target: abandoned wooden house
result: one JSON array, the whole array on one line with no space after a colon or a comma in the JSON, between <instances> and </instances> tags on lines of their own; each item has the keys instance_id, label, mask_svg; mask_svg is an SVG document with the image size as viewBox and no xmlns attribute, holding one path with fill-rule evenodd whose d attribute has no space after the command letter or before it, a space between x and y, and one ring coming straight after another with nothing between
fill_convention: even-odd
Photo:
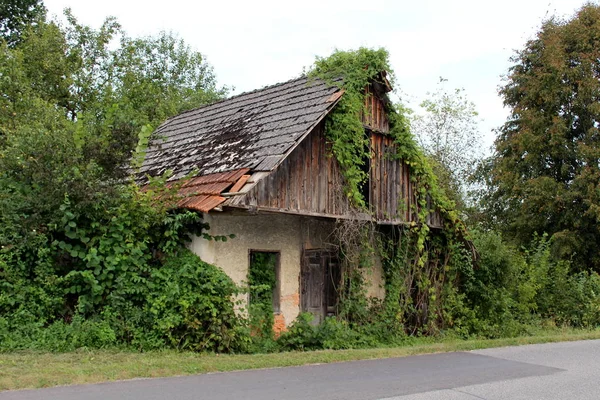
<instances>
[{"instance_id":1,"label":"abandoned wooden house","mask_svg":"<svg viewBox=\"0 0 600 400\"><path fill-rule=\"evenodd\" d=\"M324 135L325 119L345 92L338 87L304 77L240 95L178 115L168 120L158 128L151 142L139 176L142 181L146 175L157 176L168 170L174 171L171 180L181 179L194 171L198 172L180 189L184 195L178 206L201 211L212 235L235 235L234 239L223 242L195 238L189 247L205 261L221 267L238 285L245 282L257 256L269 256L275 270L276 284L272 294L276 328L280 329L293 321L301 311L311 312L320 319L335 312L336 288L340 265L330 237L337 219L350 218L350 205L344 193L342 173ZM395 150L393 140L384 133L390 128L386 111L387 94L391 89L383 76L381 80L369 86L363 123L370 138L372 157L367 164L369 179L363 193L376 223L392 225L409 222L415 218L411 205L416 200L407 165L385 154ZM384 295L381 266L376 265L369 277L368 295L380 297ZM428 220L432 226L441 223L433 216Z\"/></svg>"}]
</instances>

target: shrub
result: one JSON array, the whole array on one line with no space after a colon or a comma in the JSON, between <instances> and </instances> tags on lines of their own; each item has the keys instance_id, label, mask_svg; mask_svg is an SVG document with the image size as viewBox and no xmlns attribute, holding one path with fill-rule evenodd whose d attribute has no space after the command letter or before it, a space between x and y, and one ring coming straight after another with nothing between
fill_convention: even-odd
<instances>
[{"instance_id":1,"label":"shrub","mask_svg":"<svg viewBox=\"0 0 600 400\"><path fill-rule=\"evenodd\" d=\"M198 257L185 248L168 255L162 267L153 271L151 279L151 290L148 301L148 306L154 317L153 329L171 346L176 348L197 351L208 350L220 352L229 351L242 351L247 347L249 339L240 318L236 316L232 299L237 291L235 284L222 270L215 266L204 262Z\"/></svg>"}]
</instances>

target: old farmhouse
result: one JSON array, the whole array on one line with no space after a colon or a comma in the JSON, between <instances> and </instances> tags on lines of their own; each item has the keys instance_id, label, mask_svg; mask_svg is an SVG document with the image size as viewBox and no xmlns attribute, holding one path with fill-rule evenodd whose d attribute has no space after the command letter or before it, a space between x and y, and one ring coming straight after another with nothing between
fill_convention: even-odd
<instances>
[{"instance_id":1,"label":"old farmhouse","mask_svg":"<svg viewBox=\"0 0 600 400\"><path fill-rule=\"evenodd\" d=\"M347 218L372 218L377 224L396 225L413 221L415 198L408 168L403 162L386 156L387 152L395 152L393 140L388 136L387 94L391 89L383 73L368 87L363 122L371 143L371 158L365 165L370 177L362 192L372 213L363 214L352 211L343 189L343 179L337 162L324 135L325 120L344 94L342 89L319 80L304 77L243 94L174 116L158 128L151 142L139 176L141 182L146 175L155 176L172 169L171 181L181 179L195 171L195 176L181 188L183 196L178 206L200 211L210 226L210 234L217 235L235 234L235 238L225 242L195 238L189 247L205 261L221 267L238 285L245 283L256 259L270 259L275 272L276 283L273 293L273 308L276 324L280 329L292 322L301 311L311 312L320 319L335 312L336 292L339 281L339 262L331 237L337 220ZM369 296L383 297L381 268L375 265L373 273L369 275ZM438 215L431 214L427 223L434 227L441 225Z\"/></svg>"}]
</instances>

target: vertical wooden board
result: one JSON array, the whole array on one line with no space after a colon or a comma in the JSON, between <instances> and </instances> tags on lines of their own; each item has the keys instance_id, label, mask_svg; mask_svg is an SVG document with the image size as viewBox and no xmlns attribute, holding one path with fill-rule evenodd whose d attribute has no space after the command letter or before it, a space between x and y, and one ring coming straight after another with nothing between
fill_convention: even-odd
<instances>
[{"instance_id":1,"label":"vertical wooden board","mask_svg":"<svg viewBox=\"0 0 600 400\"><path fill-rule=\"evenodd\" d=\"M376 135L372 135L372 139L374 146L375 155L374 160L374 168L372 174L374 178L374 198L373 200L374 210L376 218L379 218L381 210L381 206L380 202L381 196L381 186L382 186L380 173L382 157L380 136Z\"/></svg>"},{"instance_id":2,"label":"vertical wooden board","mask_svg":"<svg viewBox=\"0 0 600 400\"><path fill-rule=\"evenodd\" d=\"M391 218L393 219L397 218L398 208L398 192L397 187L399 179L398 175L400 171L400 160L394 159L393 162L393 169L391 191L392 201ZM393 148L395 154L397 149L394 143Z\"/></svg>"},{"instance_id":3,"label":"vertical wooden board","mask_svg":"<svg viewBox=\"0 0 600 400\"><path fill-rule=\"evenodd\" d=\"M268 185L266 189L266 198L268 202L269 207L275 208L276 206L278 193L276 193L277 189L276 184L277 182L276 177L276 173L273 173L268 176Z\"/></svg>"},{"instance_id":4,"label":"vertical wooden board","mask_svg":"<svg viewBox=\"0 0 600 400\"><path fill-rule=\"evenodd\" d=\"M269 205L268 200L268 191L267 189L269 177L267 176L260 181L260 184L258 188L258 199L259 205L263 206L267 206Z\"/></svg>"},{"instance_id":5,"label":"vertical wooden board","mask_svg":"<svg viewBox=\"0 0 600 400\"><path fill-rule=\"evenodd\" d=\"M388 164L387 159L387 146L385 145L385 141L382 141L383 147L381 175L381 190L382 188L381 197L381 214L380 218L384 219L387 212L387 199L389 188L387 165Z\"/></svg>"},{"instance_id":6,"label":"vertical wooden board","mask_svg":"<svg viewBox=\"0 0 600 400\"><path fill-rule=\"evenodd\" d=\"M382 212L380 218L385 221L388 211L388 207L387 203L389 192L389 161L387 156L388 152L387 143L385 139L386 138L382 138L382 162L381 166L382 170L382 189L381 208Z\"/></svg>"},{"instance_id":7,"label":"vertical wooden board","mask_svg":"<svg viewBox=\"0 0 600 400\"><path fill-rule=\"evenodd\" d=\"M377 208L376 205L376 200L377 182L375 176L376 165L377 161L376 151L376 142L373 134L369 137L370 142L370 146L371 156L370 162L371 164L369 170L369 175L370 189L369 187L370 195L370 202L369 206L372 211L376 213Z\"/></svg>"},{"instance_id":8,"label":"vertical wooden board","mask_svg":"<svg viewBox=\"0 0 600 400\"><path fill-rule=\"evenodd\" d=\"M408 165L405 165L404 168L403 194L403 195L405 203L404 220L408 222L409 221L410 221L409 215L410 211L410 194L409 196L410 182L409 169Z\"/></svg>"},{"instance_id":9,"label":"vertical wooden board","mask_svg":"<svg viewBox=\"0 0 600 400\"><path fill-rule=\"evenodd\" d=\"M381 130L380 127L380 102L379 98L377 98L375 104L375 120L376 128L379 132Z\"/></svg>"},{"instance_id":10,"label":"vertical wooden board","mask_svg":"<svg viewBox=\"0 0 600 400\"><path fill-rule=\"evenodd\" d=\"M383 206L384 212L383 216L384 220L387 220L389 213L389 208L390 186L390 178L391 180L390 171L390 167L389 152L390 150L388 145L387 140L384 139L385 150L384 157L384 166L385 172L384 170L385 184L384 188L385 190L385 196L383 200Z\"/></svg>"},{"instance_id":11,"label":"vertical wooden board","mask_svg":"<svg viewBox=\"0 0 600 400\"><path fill-rule=\"evenodd\" d=\"M331 167L333 156L327 158L326 168L327 174L327 188L326 209L326 213L334 214L333 203L332 199L333 197L333 188L332 165ZM328 151L328 147L326 145L326 152Z\"/></svg>"},{"instance_id":12,"label":"vertical wooden board","mask_svg":"<svg viewBox=\"0 0 600 400\"><path fill-rule=\"evenodd\" d=\"M372 102L371 105L371 125L376 131L377 129L377 98L374 94L371 97Z\"/></svg>"},{"instance_id":13,"label":"vertical wooden board","mask_svg":"<svg viewBox=\"0 0 600 400\"><path fill-rule=\"evenodd\" d=\"M383 208L382 206L383 194L385 190L385 183L382 178L382 174L384 162L384 151L383 144L381 136L377 135L377 150L378 154L377 161L377 179L379 188L377 192L377 219L381 219L383 216Z\"/></svg>"},{"instance_id":14,"label":"vertical wooden board","mask_svg":"<svg viewBox=\"0 0 600 400\"><path fill-rule=\"evenodd\" d=\"M323 135L322 131L319 131L319 168L318 172L319 182L319 195L318 212L322 213L326 213L326 208L328 187L327 164L327 157L325 149L325 139Z\"/></svg>"},{"instance_id":15,"label":"vertical wooden board","mask_svg":"<svg viewBox=\"0 0 600 400\"><path fill-rule=\"evenodd\" d=\"M399 166L400 161L394 158L392 161L392 166L391 183L390 187L391 191L390 216L391 219L395 219L397 215L397 208L398 202L397 193L397 189ZM394 153L396 152L396 147L395 145L392 146Z\"/></svg>"},{"instance_id":16,"label":"vertical wooden board","mask_svg":"<svg viewBox=\"0 0 600 400\"><path fill-rule=\"evenodd\" d=\"M372 134L369 139L370 143L370 147L371 155L369 173L370 189L369 187L370 195L370 201L369 206L372 211L376 213L376 192L377 184L374 173L376 166L376 147L375 140Z\"/></svg>"},{"instance_id":17,"label":"vertical wooden board","mask_svg":"<svg viewBox=\"0 0 600 400\"><path fill-rule=\"evenodd\" d=\"M301 144L303 152L303 158L299 161L301 164L301 176L300 178L302 182L301 189L298 194L300 199L300 209L305 210L307 205L306 202L306 192L309 187L309 184L307 174L307 161L310 157L310 153L308 151L308 144L310 140L310 134Z\"/></svg>"},{"instance_id":18,"label":"vertical wooden board","mask_svg":"<svg viewBox=\"0 0 600 400\"><path fill-rule=\"evenodd\" d=\"M334 214L339 215L343 215L345 211L343 205L342 201L342 197L340 193L343 190L341 185L342 181L339 164L336 159L331 165L332 169L332 176L333 186L332 199L334 207Z\"/></svg>"},{"instance_id":19,"label":"vertical wooden board","mask_svg":"<svg viewBox=\"0 0 600 400\"><path fill-rule=\"evenodd\" d=\"M287 188L287 183L289 179L289 175L288 170L289 161L285 160L280 166L277 171L278 175L279 190L277 194L277 208L287 208L286 198Z\"/></svg>"},{"instance_id":20,"label":"vertical wooden board","mask_svg":"<svg viewBox=\"0 0 600 400\"><path fill-rule=\"evenodd\" d=\"M316 212L318 211L319 193L319 156L320 138L317 133L315 128L311 134L312 138L312 147L311 170L311 194L311 204L310 211Z\"/></svg>"},{"instance_id":21,"label":"vertical wooden board","mask_svg":"<svg viewBox=\"0 0 600 400\"><path fill-rule=\"evenodd\" d=\"M287 178L285 182L285 208L289 210L292 209L292 170L291 166L293 161L292 162L292 158L288 159L290 160L286 160Z\"/></svg>"},{"instance_id":22,"label":"vertical wooden board","mask_svg":"<svg viewBox=\"0 0 600 400\"><path fill-rule=\"evenodd\" d=\"M246 205L257 205L256 186L256 184L249 192L247 196L246 195L247 202L246 200Z\"/></svg>"},{"instance_id":23,"label":"vertical wooden board","mask_svg":"<svg viewBox=\"0 0 600 400\"><path fill-rule=\"evenodd\" d=\"M336 215L340 214L340 208L338 202L338 180L337 161L333 155L330 160L329 167L330 172L331 190L329 195L330 207L331 212Z\"/></svg>"},{"instance_id":24,"label":"vertical wooden board","mask_svg":"<svg viewBox=\"0 0 600 400\"><path fill-rule=\"evenodd\" d=\"M318 323L324 318L324 294L325 274L323 262L320 252L315 250L305 250L303 256L301 270L301 297L300 301L303 312L311 312L315 317L316 323Z\"/></svg>"},{"instance_id":25,"label":"vertical wooden board","mask_svg":"<svg viewBox=\"0 0 600 400\"><path fill-rule=\"evenodd\" d=\"M312 135L308 134L306 141L307 156L305 162L305 170L307 186L306 186L304 194L304 210L310 210L312 202L312 159Z\"/></svg>"},{"instance_id":26,"label":"vertical wooden board","mask_svg":"<svg viewBox=\"0 0 600 400\"><path fill-rule=\"evenodd\" d=\"M301 169L301 162L303 155L303 150L302 145L299 145L294 152L295 156L292 160L291 170L292 176L292 184L293 198L292 202L294 209L299 210L300 208L300 195L302 188L302 182L300 173Z\"/></svg>"}]
</instances>

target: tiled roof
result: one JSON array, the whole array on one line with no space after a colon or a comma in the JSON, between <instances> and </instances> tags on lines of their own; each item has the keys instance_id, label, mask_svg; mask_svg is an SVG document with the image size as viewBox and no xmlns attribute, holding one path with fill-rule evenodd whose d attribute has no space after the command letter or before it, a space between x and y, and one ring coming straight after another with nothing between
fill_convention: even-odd
<instances>
[{"instance_id":1,"label":"tiled roof","mask_svg":"<svg viewBox=\"0 0 600 400\"><path fill-rule=\"evenodd\" d=\"M143 164L137 176L138 183L146 183L146 175L157 176L171 169L174 175L168 180L178 180L197 170L196 177L244 169L248 172L269 171L275 168L327 113L336 103L342 92L337 86L329 85L322 81L303 77L297 79L233 97L207 106L185 112L168 120L157 129L152 138Z\"/></svg>"},{"instance_id":2,"label":"tiled roof","mask_svg":"<svg viewBox=\"0 0 600 400\"><path fill-rule=\"evenodd\" d=\"M182 197L177 204L179 207L192 209L203 212L207 212L224 202L227 199L220 194L239 181L242 177L246 177L243 181L246 181L248 169L245 168L228 172L211 174L197 177L188 181L179 189L179 193Z\"/></svg>"}]
</instances>

